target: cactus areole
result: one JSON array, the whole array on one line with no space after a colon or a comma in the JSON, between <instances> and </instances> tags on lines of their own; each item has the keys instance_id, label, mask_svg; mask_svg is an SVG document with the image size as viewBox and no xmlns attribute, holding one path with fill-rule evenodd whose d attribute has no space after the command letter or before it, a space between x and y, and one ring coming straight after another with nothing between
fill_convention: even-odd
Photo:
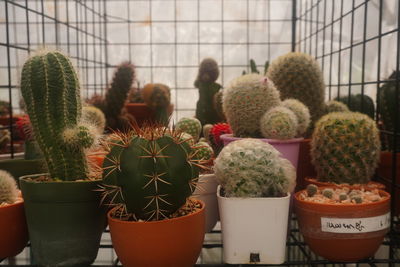
<instances>
[{"instance_id":1,"label":"cactus areole","mask_svg":"<svg viewBox=\"0 0 400 267\"><path fill-rule=\"evenodd\" d=\"M116 135L110 146L110 151L104 162L103 178L105 183L103 197L110 200L112 205L120 205L127 214L132 214L134 219L140 219L148 221L165 219L181 207L194 190L199 174L199 170L202 166L202 161L196 159L196 152L187 142L180 140L180 133L174 132L162 127L146 127L127 135Z\"/></svg>"},{"instance_id":2,"label":"cactus areole","mask_svg":"<svg viewBox=\"0 0 400 267\"><path fill-rule=\"evenodd\" d=\"M87 178L87 166L84 148L91 145L91 140L88 129L82 125L78 125L81 115L81 110L80 87L77 75L69 59L61 53L57 52L44 52L34 56L27 60L23 67L21 81L21 90L33 128L34 135L45 157L51 178L62 180L75 180ZM74 140L73 145L63 138L64 132L73 129L69 132L75 132L76 136L67 140Z\"/></svg>"}]
</instances>

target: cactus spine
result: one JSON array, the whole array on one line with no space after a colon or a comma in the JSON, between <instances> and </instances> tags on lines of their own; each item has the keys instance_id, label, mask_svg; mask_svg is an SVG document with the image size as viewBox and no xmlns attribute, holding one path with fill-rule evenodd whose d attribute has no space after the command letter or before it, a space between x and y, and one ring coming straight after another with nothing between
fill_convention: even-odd
<instances>
[{"instance_id":1,"label":"cactus spine","mask_svg":"<svg viewBox=\"0 0 400 267\"><path fill-rule=\"evenodd\" d=\"M78 124L81 116L81 110L80 87L77 75L69 59L58 51L55 52L47 52L33 56L25 63L22 71L21 84L22 95L26 104L28 114L32 124L35 139L38 143L45 157L50 175L53 179L68 180L87 179L87 169L86 158L84 152L84 148L89 146L87 133L89 134L88 129L83 125ZM77 137L73 140L78 143L71 144L63 139L63 132L68 129L76 129Z\"/></svg>"},{"instance_id":2,"label":"cactus spine","mask_svg":"<svg viewBox=\"0 0 400 267\"><path fill-rule=\"evenodd\" d=\"M224 147L215 161L214 169L216 176L225 192L225 197L281 197L285 196L294 189L295 181L295 170L292 164L287 160L281 157L279 152L269 144L260 140L247 138L241 140L235 141Z\"/></svg>"},{"instance_id":3,"label":"cactus spine","mask_svg":"<svg viewBox=\"0 0 400 267\"><path fill-rule=\"evenodd\" d=\"M6 171L2 170L0 170L0 204L5 203L9 204L13 204L17 199L18 195L18 191L16 183L12 175Z\"/></svg>"},{"instance_id":4,"label":"cactus spine","mask_svg":"<svg viewBox=\"0 0 400 267\"><path fill-rule=\"evenodd\" d=\"M264 113L273 107L277 106L281 103L279 93L272 82L264 76L256 74L247 74L233 80L228 88L224 89L223 104L224 112L235 136L240 137L261 137L260 126L260 120Z\"/></svg>"},{"instance_id":5,"label":"cactus spine","mask_svg":"<svg viewBox=\"0 0 400 267\"><path fill-rule=\"evenodd\" d=\"M260 129L262 134L265 138L274 139L289 139L294 138L297 132L298 127L298 123L296 115L292 111L287 108L280 106L272 108L263 115L260 120Z\"/></svg>"},{"instance_id":6,"label":"cactus spine","mask_svg":"<svg viewBox=\"0 0 400 267\"><path fill-rule=\"evenodd\" d=\"M210 58L205 58L200 64L199 68L199 72L196 80L194 84L197 89L198 87L199 95L199 99L196 106L196 118L199 119L202 125L209 124L213 124L221 121L222 120L219 116L215 108L214 103L214 95L220 90L222 86L215 81L218 79L219 73L218 64L214 59Z\"/></svg>"},{"instance_id":7,"label":"cactus spine","mask_svg":"<svg viewBox=\"0 0 400 267\"><path fill-rule=\"evenodd\" d=\"M317 178L322 181L337 183L360 184L365 184L369 182L374 173L378 163L380 155L380 143L378 130L374 121L366 115L360 113L348 112L335 112L326 115L320 119L316 125L312 138L311 145L311 158L317 172Z\"/></svg>"},{"instance_id":8,"label":"cactus spine","mask_svg":"<svg viewBox=\"0 0 400 267\"><path fill-rule=\"evenodd\" d=\"M134 218L150 221L167 218L184 204L195 188L195 182L198 177L201 161L196 160L194 151L186 142L182 142L179 138L180 133L170 131L163 127L145 127L135 132L114 136L115 140L110 143L110 151L105 160L103 176L105 184L104 198L110 197L114 205L119 205L125 208L127 214L133 214Z\"/></svg>"}]
</instances>

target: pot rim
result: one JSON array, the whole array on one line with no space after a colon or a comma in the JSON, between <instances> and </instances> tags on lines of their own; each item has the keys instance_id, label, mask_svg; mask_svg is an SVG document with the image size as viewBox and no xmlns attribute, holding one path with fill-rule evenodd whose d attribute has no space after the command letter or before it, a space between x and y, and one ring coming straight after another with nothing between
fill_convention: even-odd
<instances>
[{"instance_id":1,"label":"pot rim","mask_svg":"<svg viewBox=\"0 0 400 267\"><path fill-rule=\"evenodd\" d=\"M25 175L18 178L19 181L23 181L22 180L27 183L46 184L62 184L81 183L93 183L102 181L102 179L92 180L87 179L85 180L66 181L61 180L59 181L44 181L36 182L38 181L27 180L27 178L35 178L41 176L48 176L51 174L47 173L42 173L38 174L35 174Z\"/></svg>"},{"instance_id":2,"label":"pot rim","mask_svg":"<svg viewBox=\"0 0 400 267\"><path fill-rule=\"evenodd\" d=\"M190 217L195 216L202 212L204 212L205 208L205 204L202 200L195 198L190 198L193 200L200 203L201 204L201 208L197 211L193 213L186 215L174 218L167 219L156 221L125 221L112 217L111 214L119 207L115 207L111 209L107 212L107 219L121 224L143 224L154 225L163 223L168 222L172 222Z\"/></svg>"},{"instance_id":3,"label":"pot rim","mask_svg":"<svg viewBox=\"0 0 400 267\"><path fill-rule=\"evenodd\" d=\"M220 195L220 191L222 187L221 185L218 185L217 190L217 197L221 199L236 200L261 200L278 199L276 200L283 199L287 199L291 197L291 193L289 192L288 191L287 196L281 197L225 197Z\"/></svg>"},{"instance_id":4,"label":"pot rim","mask_svg":"<svg viewBox=\"0 0 400 267\"><path fill-rule=\"evenodd\" d=\"M306 191L306 189L304 189L299 191L294 194L294 197L296 201L302 204L309 205L313 205L321 207L323 206L338 207L360 207L360 208L364 207L366 208L370 206L374 206L382 204L386 202L390 202L391 198L391 195L387 192L383 190L379 189L378 190L379 194L382 196L386 196L387 198L376 202L366 203L356 204L344 203L340 204L324 203L313 202L300 199L299 200L299 196L301 193ZM321 186L317 187L322 189L327 188L332 188L329 186Z\"/></svg>"},{"instance_id":5,"label":"pot rim","mask_svg":"<svg viewBox=\"0 0 400 267\"><path fill-rule=\"evenodd\" d=\"M311 182L314 181L318 183L332 184L330 185L323 185L329 187L353 187L354 185L355 184L351 185L346 183L347 184L337 184L332 182L328 182L320 181L315 177L306 176L306 177L304 178L306 182L307 181ZM378 189L382 189L382 191L385 187L382 183L375 181L370 181L366 184L356 184L361 186L364 185L374 184L377 185L383 185L383 187L381 188L375 188Z\"/></svg>"},{"instance_id":6,"label":"pot rim","mask_svg":"<svg viewBox=\"0 0 400 267\"><path fill-rule=\"evenodd\" d=\"M22 201L16 202L17 203L8 204L1 206L0 205L0 209L3 209L12 208L16 206L24 205L24 200L21 196Z\"/></svg>"},{"instance_id":7,"label":"pot rim","mask_svg":"<svg viewBox=\"0 0 400 267\"><path fill-rule=\"evenodd\" d=\"M219 137L222 139L234 139L234 141L243 139L247 138L256 139L264 141L267 141L268 143L275 144L283 144L298 143L304 140L304 138L302 137L295 138L289 139L274 139L262 138L244 137L234 137L233 134L224 134Z\"/></svg>"}]
</instances>

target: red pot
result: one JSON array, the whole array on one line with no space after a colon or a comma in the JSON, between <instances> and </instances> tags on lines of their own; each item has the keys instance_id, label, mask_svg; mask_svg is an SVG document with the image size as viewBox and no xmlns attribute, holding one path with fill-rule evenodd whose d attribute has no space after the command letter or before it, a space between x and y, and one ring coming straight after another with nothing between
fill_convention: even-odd
<instances>
[{"instance_id":1,"label":"red pot","mask_svg":"<svg viewBox=\"0 0 400 267\"><path fill-rule=\"evenodd\" d=\"M362 204L329 204L309 202L299 199L299 195L305 190L295 193L295 208L298 220L300 232L303 236L306 243L314 253L331 261L352 262L371 257L373 256L381 244L385 235L389 231L390 223L390 194L382 190L379 191L381 196L388 197L382 201Z\"/></svg>"},{"instance_id":2,"label":"red pot","mask_svg":"<svg viewBox=\"0 0 400 267\"><path fill-rule=\"evenodd\" d=\"M28 241L28 232L27 228L23 202L19 202L19 203L2 206L0 208L0 259L12 257L20 253L25 247Z\"/></svg>"},{"instance_id":3,"label":"red pot","mask_svg":"<svg viewBox=\"0 0 400 267\"><path fill-rule=\"evenodd\" d=\"M194 265L201 251L205 232L205 206L202 201L196 200L201 203L202 208L198 211L189 215L160 221L142 222L122 221L111 216L115 209L108 211L108 220L112 242L117 255L124 267L134 267L138 266L145 267L160 267L171 266L188 267Z\"/></svg>"},{"instance_id":4,"label":"red pot","mask_svg":"<svg viewBox=\"0 0 400 267\"><path fill-rule=\"evenodd\" d=\"M128 113L129 113L135 118L136 122L140 128L145 122L154 123L155 121L155 116L154 111L145 104L143 103L129 103L125 104L125 107Z\"/></svg>"}]
</instances>

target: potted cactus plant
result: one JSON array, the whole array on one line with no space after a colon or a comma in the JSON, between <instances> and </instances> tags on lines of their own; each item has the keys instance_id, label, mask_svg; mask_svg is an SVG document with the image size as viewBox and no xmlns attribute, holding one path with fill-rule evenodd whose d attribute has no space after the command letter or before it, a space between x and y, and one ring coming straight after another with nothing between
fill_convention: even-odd
<instances>
[{"instance_id":1,"label":"potted cactus plant","mask_svg":"<svg viewBox=\"0 0 400 267\"><path fill-rule=\"evenodd\" d=\"M259 263L264 264L280 264L284 262L285 255L290 197L290 192L294 189L295 181L295 169L289 161L281 157L279 152L271 145L260 140L247 138L230 143L224 147L215 161L214 169L220 185L218 189L218 200L222 231L224 262L231 264Z\"/></svg>"},{"instance_id":2,"label":"potted cactus plant","mask_svg":"<svg viewBox=\"0 0 400 267\"><path fill-rule=\"evenodd\" d=\"M308 127L310 115L307 108L300 102L296 100L292 100L284 102L281 101L279 92L275 87L271 80L259 74L248 74L235 79L228 88L224 89L223 106L227 120L233 131L233 135L222 135L221 138L225 145L231 142L244 137L263 138L262 140L271 144L282 153L283 157L289 159L296 168L297 166L299 147L302 138L300 137Z\"/></svg>"},{"instance_id":3,"label":"potted cactus plant","mask_svg":"<svg viewBox=\"0 0 400 267\"><path fill-rule=\"evenodd\" d=\"M21 81L21 90L31 122L35 139L38 143L46 162L48 173L29 175L20 177L20 184L24 201L33 258L36 264L44 266L88 266L93 262L97 255L101 236L105 226L105 212L100 206L100 193L95 191L100 183L99 177L88 168L85 151L91 146L95 139L97 131L80 120L81 116L81 108L80 87L78 77L69 59L61 53L56 51L43 51L29 58L23 66Z\"/></svg>"},{"instance_id":4,"label":"potted cactus plant","mask_svg":"<svg viewBox=\"0 0 400 267\"><path fill-rule=\"evenodd\" d=\"M15 181L11 174L4 170L0 170L0 260L17 255L24 249L28 241L28 230L26 224L24 209L24 203Z\"/></svg>"},{"instance_id":5,"label":"potted cactus plant","mask_svg":"<svg viewBox=\"0 0 400 267\"><path fill-rule=\"evenodd\" d=\"M181 133L169 129L164 126L146 126L125 134L114 134L108 146L109 152L104 162L104 169L103 176L104 186L103 199L115 207L108 212L108 220L113 246L123 266L190 266L194 265L201 250L205 228L204 205L202 201L189 198L195 189L199 173L199 168L203 168L201 159L196 158L196 152L188 142L184 140Z\"/></svg>"}]
</instances>

